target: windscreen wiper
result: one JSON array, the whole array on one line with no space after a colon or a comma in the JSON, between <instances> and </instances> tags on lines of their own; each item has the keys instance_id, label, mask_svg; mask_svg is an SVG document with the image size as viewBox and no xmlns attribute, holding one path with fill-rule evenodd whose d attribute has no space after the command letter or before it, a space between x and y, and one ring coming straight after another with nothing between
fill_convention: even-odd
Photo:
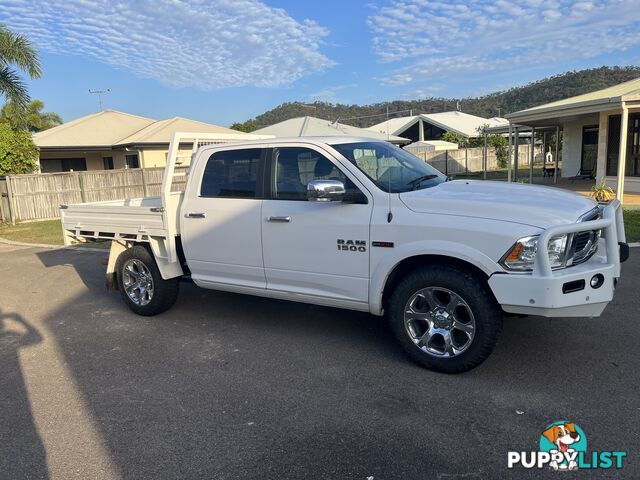
<instances>
[{"instance_id":1,"label":"windscreen wiper","mask_svg":"<svg viewBox=\"0 0 640 480\"><path fill-rule=\"evenodd\" d=\"M424 175L417 178L407 183L407 185L411 186L412 190L416 190L420 183L427 180L433 179L438 177L438 175L432 174L427 174L429 175Z\"/></svg>"}]
</instances>

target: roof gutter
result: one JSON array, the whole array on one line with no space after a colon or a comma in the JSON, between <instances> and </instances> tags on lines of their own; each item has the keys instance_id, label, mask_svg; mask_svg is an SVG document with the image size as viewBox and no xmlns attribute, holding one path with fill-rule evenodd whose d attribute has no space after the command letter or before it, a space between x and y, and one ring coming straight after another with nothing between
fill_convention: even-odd
<instances>
[{"instance_id":1,"label":"roof gutter","mask_svg":"<svg viewBox=\"0 0 640 480\"><path fill-rule=\"evenodd\" d=\"M505 115L505 118L511 122L509 123L542 120L552 117L559 117L583 114L596 113L610 109L614 105L619 104L623 101L623 97L611 97L606 98L591 100L572 104L534 108Z\"/></svg>"}]
</instances>

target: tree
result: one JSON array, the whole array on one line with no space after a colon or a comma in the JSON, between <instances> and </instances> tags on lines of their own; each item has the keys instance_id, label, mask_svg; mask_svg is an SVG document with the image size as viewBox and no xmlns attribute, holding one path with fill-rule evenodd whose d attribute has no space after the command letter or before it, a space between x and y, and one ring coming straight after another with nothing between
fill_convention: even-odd
<instances>
[{"instance_id":1,"label":"tree","mask_svg":"<svg viewBox=\"0 0 640 480\"><path fill-rule=\"evenodd\" d=\"M24 36L13 32L6 28L4 25L0 24L0 95L4 96L12 103L21 108L26 108L29 101L29 97L26 86L23 82L15 68L26 72L32 80L41 76L41 67L37 52L31 42Z\"/></svg>"},{"instance_id":2,"label":"tree","mask_svg":"<svg viewBox=\"0 0 640 480\"><path fill-rule=\"evenodd\" d=\"M487 143L488 147L493 147L495 151L498 165L501 168L506 168L508 164L508 142L507 138L501 135L492 134L487 136Z\"/></svg>"},{"instance_id":3,"label":"tree","mask_svg":"<svg viewBox=\"0 0 640 480\"><path fill-rule=\"evenodd\" d=\"M38 167L38 150L32 139L32 134L27 131L15 131L7 123L0 123L0 175L7 175L29 173L36 171Z\"/></svg>"},{"instance_id":4,"label":"tree","mask_svg":"<svg viewBox=\"0 0 640 480\"><path fill-rule=\"evenodd\" d=\"M450 131L448 131L441 135L441 140L448 142L454 143L458 145L458 148L466 148L470 146L471 139L465 137L457 133Z\"/></svg>"},{"instance_id":5,"label":"tree","mask_svg":"<svg viewBox=\"0 0 640 480\"><path fill-rule=\"evenodd\" d=\"M253 120L249 120L242 123L237 122L231 125L230 127L231 129L243 132L248 133L252 132L258 129L259 127Z\"/></svg>"},{"instance_id":6,"label":"tree","mask_svg":"<svg viewBox=\"0 0 640 480\"><path fill-rule=\"evenodd\" d=\"M57 114L53 112L42 112L45 105L43 100L30 100L25 110L18 108L12 103L5 104L0 111L0 122L9 124L15 130L28 130L32 132L38 132L62 124L62 118Z\"/></svg>"}]
</instances>

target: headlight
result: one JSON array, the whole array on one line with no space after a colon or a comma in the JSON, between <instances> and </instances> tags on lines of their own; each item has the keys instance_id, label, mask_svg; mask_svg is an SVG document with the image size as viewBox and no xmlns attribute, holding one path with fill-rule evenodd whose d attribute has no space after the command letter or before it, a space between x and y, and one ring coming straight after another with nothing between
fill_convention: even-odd
<instances>
[{"instance_id":1,"label":"headlight","mask_svg":"<svg viewBox=\"0 0 640 480\"><path fill-rule=\"evenodd\" d=\"M532 271L538 244L539 236L530 236L518 240L514 245L504 256L500 262L502 266L509 270L520 271ZM566 262L568 235L564 234L551 238L548 243L548 255L551 268L560 268L565 266Z\"/></svg>"}]
</instances>

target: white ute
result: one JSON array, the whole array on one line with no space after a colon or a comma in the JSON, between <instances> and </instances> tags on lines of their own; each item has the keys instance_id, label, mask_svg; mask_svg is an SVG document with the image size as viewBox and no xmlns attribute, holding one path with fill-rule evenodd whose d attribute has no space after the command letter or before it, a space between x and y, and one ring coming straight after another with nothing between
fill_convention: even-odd
<instances>
[{"instance_id":1,"label":"white ute","mask_svg":"<svg viewBox=\"0 0 640 480\"><path fill-rule=\"evenodd\" d=\"M369 312L374 315L387 314L395 336L411 357L425 367L444 372L461 372L479 365L494 349L504 313L553 317L598 317L612 299L622 263L628 255L619 201L602 206L583 196L560 189L489 181L452 181L426 163L389 143L363 138L340 137L268 139L194 147L185 192L171 193L179 145L197 134L178 133L171 143L160 197L60 206L66 244L99 239L112 239L107 275L108 285L119 289L127 305L139 315L156 315L170 308L176 300L180 279L189 279L201 287Z\"/></svg>"}]
</instances>

